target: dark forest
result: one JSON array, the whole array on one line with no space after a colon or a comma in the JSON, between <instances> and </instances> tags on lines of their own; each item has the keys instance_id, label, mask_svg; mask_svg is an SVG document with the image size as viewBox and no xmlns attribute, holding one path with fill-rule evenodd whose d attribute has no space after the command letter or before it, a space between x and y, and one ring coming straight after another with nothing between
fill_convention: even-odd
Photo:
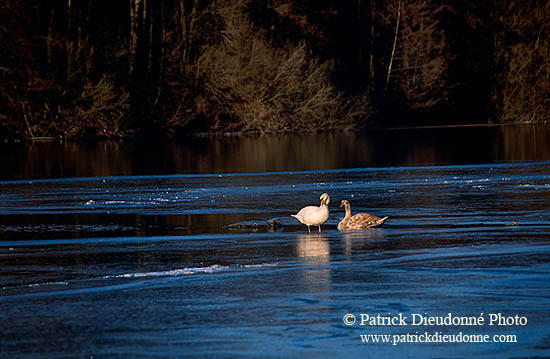
<instances>
[{"instance_id":1,"label":"dark forest","mask_svg":"<svg viewBox=\"0 0 550 359\"><path fill-rule=\"evenodd\" d=\"M541 122L547 120L550 110L550 1L503 2L495 0L391 0L387 1L365 0L216 0L131 0L127 1L79 0L50 1L4 0L0 11L0 137L71 137L87 135L106 136L140 133L183 134L198 132L298 131L364 128L370 126L396 126L520 122Z\"/></svg>"}]
</instances>

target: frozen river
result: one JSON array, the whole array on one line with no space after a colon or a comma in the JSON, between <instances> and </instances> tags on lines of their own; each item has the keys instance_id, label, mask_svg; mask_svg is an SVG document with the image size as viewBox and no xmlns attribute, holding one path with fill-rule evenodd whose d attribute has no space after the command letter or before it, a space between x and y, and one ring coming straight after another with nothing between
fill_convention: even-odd
<instances>
[{"instance_id":1,"label":"frozen river","mask_svg":"<svg viewBox=\"0 0 550 359\"><path fill-rule=\"evenodd\" d=\"M62 166L56 161L39 168L37 159L33 174L16 165L0 184L0 358L367 358L493 358L546 357L550 351L550 164L545 152L529 158L482 157L482 161L432 158L428 163L399 163L372 155L366 163L348 158L342 166L316 160L282 170L278 159L262 163L256 150L250 156L252 163L232 164L214 157L204 171L198 169L170 171L170 165L147 165L132 159L134 171L115 172L128 162L110 157L108 148L102 170L89 173L63 162L72 175L44 172ZM350 200L353 212L366 212L390 218L382 228L348 233L335 229L344 212L337 206L342 199ZM289 216L304 206L316 204L323 191L331 195L330 216L321 233L307 234L307 228ZM285 227L272 231L262 228L228 229L229 223L261 223L275 218ZM456 322L465 317L477 319L475 325ZM446 336L463 343L435 342ZM419 319L435 318L433 323L416 324ZM229 159L235 148L223 147ZM216 173L209 166L225 166ZM434 322L446 318L450 323Z\"/></svg>"}]
</instances>

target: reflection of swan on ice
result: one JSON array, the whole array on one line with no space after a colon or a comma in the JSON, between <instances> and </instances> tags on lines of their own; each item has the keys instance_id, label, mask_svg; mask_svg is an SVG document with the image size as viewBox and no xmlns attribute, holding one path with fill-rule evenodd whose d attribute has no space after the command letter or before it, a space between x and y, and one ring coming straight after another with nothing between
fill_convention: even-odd
<instances>
[{"instance_id":1,"label":"reflection of swan on ice","mask_svg":"<svg viewBox=\"0 0 550 359\"><path fill-rule=\"evenodd\" d=\"M354 230L370 228L376 227L381 225L385 222L388 217L381 218L367 213L359 213L351 216L351 209L349 201L342 199L340 207L345 206L345 217L339 222L337 226L338 230Z\"/></svg>"},{"instance_id":2,"label":"reflection of swan on ice","mask_svg":"<svg viewBox=\"0 0 550 359\"><path fill-rule=\"evenodd\" d=\"M296 245L297 256L300 261L299 279L295 284L302 289L302 293L299 297L308 298L312 300L317 300L316 293L327 293L331 292L331 277L330 248L329 243L326 237L322 234L302 234L297 236Z\"/></svg>"},{"instance_id":3,"label":"reflection of swan on ice","mask_svg":"<svg viewBox=\"0 0 550 359\"><path fill-rule=\"evenodd\" d=\"M296 248L298 257L306 259L311 262L329 262L330 258L330 249L329 244L326 238L323 234L313 235L315 236L305 235L298 235L296 244Z\"/></svg>"},{"instance_id":4,"label":"reflection of swan on ice","mask_svg":"<svg viewBox=\"0 0 550 359\"><path fill-rule=\"evenodd\" d=\"M307 226L309 234L311 233L310 226L313 225L317 225L320 233L321 233L321 226L328 218L329 214L328 205L330 201L329 195L327 193L323 193L320 197L321 202L319 207L315 206L307 206L303 208L295 215L290 215Z\"/></svg>"},{"instance_id":5,"label":"reflection of swan on ice","mask_svg":"<svg viewBox=\"0 0 550 359\"><path fill-rule=\"evenodd\" d=\"M344 251L347 257L352 254L352 250L365 250L370 249L375 246L376 242L375 239L380 239L384 238L385 234L385 230L378 228L373 228L373 229L354 231L346 231L341 234L343 238L345 243L345 247Z\"/></svg>"}]
</instances>

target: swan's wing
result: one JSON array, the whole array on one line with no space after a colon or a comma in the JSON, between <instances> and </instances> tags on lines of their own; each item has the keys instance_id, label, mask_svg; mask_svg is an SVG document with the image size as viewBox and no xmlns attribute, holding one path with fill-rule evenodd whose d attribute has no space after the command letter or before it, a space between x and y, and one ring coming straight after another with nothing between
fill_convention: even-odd
<instances>
[{"instance_id":1,"label":"swan's wing","mask_svg":"<svg viewBox=\"0 0 550 359\"><path fill-rule=\"evenodd\" d=\"M312 225L317 225L325 222L328 218L328 208L325 206L320 207L314 206L308 206L303 208L296 214L296 218L298 218L302 223Z\"/></svg>"},{"instance_id":2,"label":"swan's wing","mask_svg":"<svg viewBox=\"0 0 550 359\"><path fill-rule=\"evenodd\" d=\"M366 213L359 213L348 219L348 225L352 228L368 228L380 225L389 217L382 218Z\"/></svg>"}]
</instances>

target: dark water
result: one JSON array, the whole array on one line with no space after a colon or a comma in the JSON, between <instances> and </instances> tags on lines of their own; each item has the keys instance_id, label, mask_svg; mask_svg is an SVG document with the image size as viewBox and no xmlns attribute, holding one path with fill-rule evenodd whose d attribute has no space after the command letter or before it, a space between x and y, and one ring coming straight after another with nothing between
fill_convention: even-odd
<instances>
[{"instance_id":1,"label":"dark water","mask_svg":"<svg viewBox=\"0 0 550 359\"><path fill-rule=\"evenodd\" d=\"M2 145L0 196L0 358L347 358L351 357L400 358L508 358L547 357L550 349L550 172L549 127L509 126L505 127L377 131L366 134L330 134L203 139L183 143L109 142L70 144L45 143ZM353 210L391 217L382 228L357 232L339 232L335 227L344 212L337 206L342 198L350 200ZM321 234L308 235L305 228L289 216L305 205L316 204L322 192L331 194L331 215ZM228 230L225 225L238 222L260 222L277 217L285 227L276 231L260 229ZM487 342L422 343L424 332L431 336L487 336ZM483 318L485 322L413 325L413 318L445 317ZM405 318L406 325L360 325L362 315ZM390 343L362 343L361 335L388 335ZM352 313L358 321L347 326L342 319Z\"/></svg>"},{"instance_id":2,"label":"dark water","mask_svg":"<svg viewBox=\"0 0 550 359\"><path fill-rule=\"evenodd\" d=\"M398 166L478 164L501 162L520 162L550 160L550 125L526 126L510 126L468 127L369 131L365 134L347 133L230 137L192 138L180 142L116 141L90 142L0 144L0 180L48 178L184 174L262 172Z\"/></svg>"}]
</instances>

